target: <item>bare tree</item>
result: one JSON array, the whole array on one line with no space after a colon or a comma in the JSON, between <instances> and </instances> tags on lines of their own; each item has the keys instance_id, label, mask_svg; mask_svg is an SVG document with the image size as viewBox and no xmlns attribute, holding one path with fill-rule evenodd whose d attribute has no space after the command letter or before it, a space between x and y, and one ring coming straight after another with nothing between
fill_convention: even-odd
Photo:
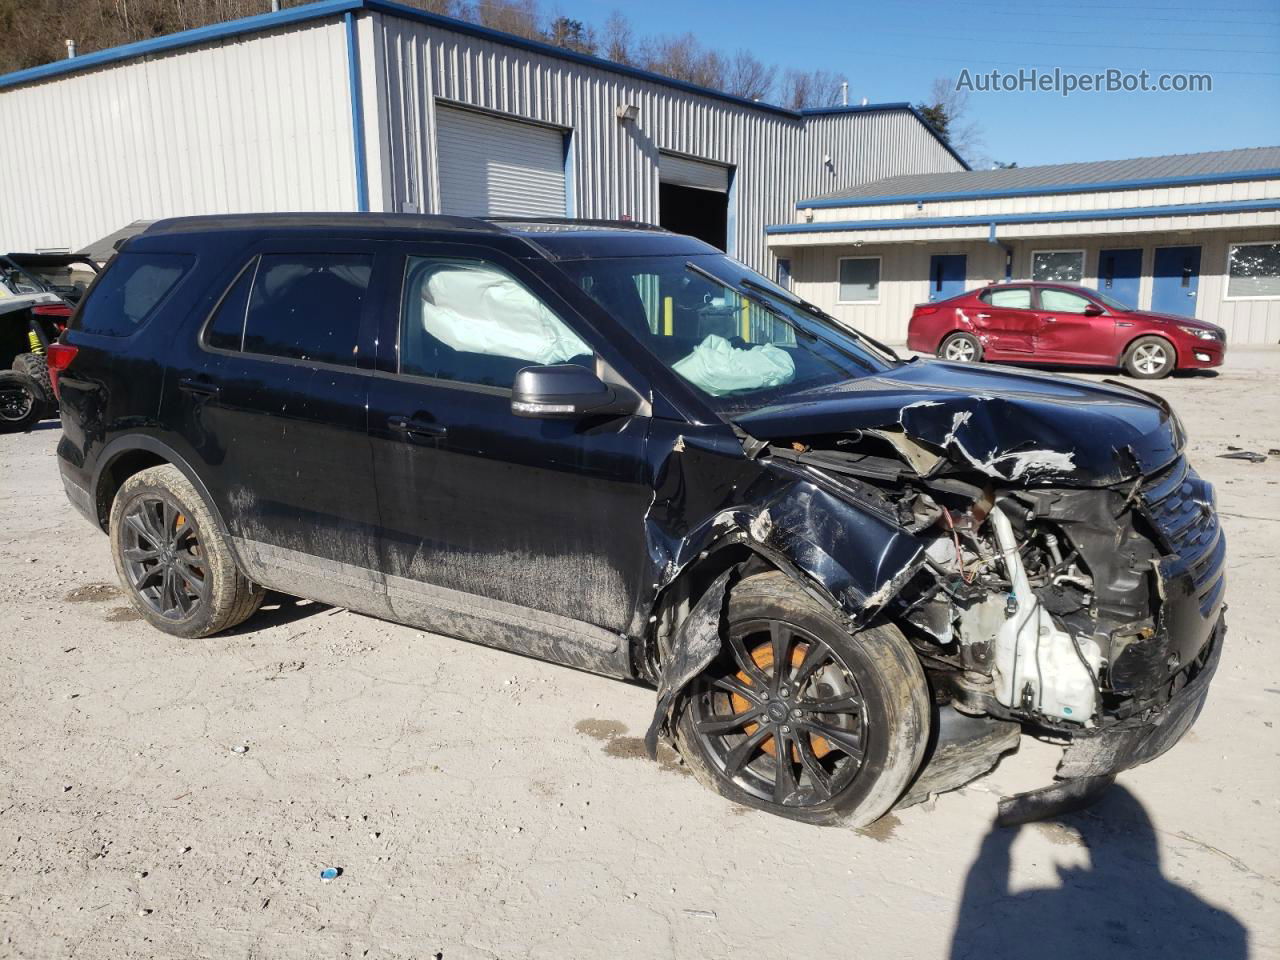
<instances>
[{"instance_id":1,"label":"bare tree","mask_svg":"<svg viewBox=\"0 0 1280 960\"><path fill-rule=\"evenodd\" d=\"M969 91L957 90L954 80L948 77L938 77L932 82L929 102L916 105L918 110L948 144L958 153L965 156L977 153L984 142L980 125L969 118Z\"/></svg>"},{"instance_id":2,"label":"bare tree","mask_svg":"<svg viewBox=\"0 0 1280 960\"><path fill-rule=\"evenodd\" d=\"M639 51L639 64L645 68L674 79L706 87L722 88L725 79L726 65L724 60L717 52L705 50L692 32L676 36L662 36L645 39Z\"/></svg>"},{"instance_id":3,"label":"bare tree","mask_svg":"<svg viewBox=\"0 0 1280 960\"><path fill-rule=\"evenodd\" d=\"M726 93L754 100L763 100L768 99L773 89L777 70L776 66L766 64L746 50L739 50L728 63L723 88Z\"/></svg>"},{"instance_id":4,"label":"bare tree","mask_svg":"<svg viewBox=\"0 0 1280 960\"><path fill-rule=\"evenodd\" d=\"M841 102L842 85L846 79L844 75L825 70L817 70L803 71L789 68L783 75L781 85L780 105L796 110L835 106Z\"/></svg>"},{"instance_id":5,"label":"bare tree","mask_svg":"<svg viewBox=\"0 0 1280 960\"><path fill-rule=\"evenodd\" d=\"M541 16L538 6L537 0L477 0L469 18L488 28L529 39L543 39L543 32L541 28Z\"/></svg>"},{"instance_id":6,"label":"bare tree","mask_svg":"<svg viewBox=\"0 0 1280 960\"><path fill-rule=\"evenodd\" d=\"M632 64L634 60L634 31L628 19L619 10L613 10L605 22L603 33L603 56L612 61L622 64Z\"/></svg>"}]
</instances>

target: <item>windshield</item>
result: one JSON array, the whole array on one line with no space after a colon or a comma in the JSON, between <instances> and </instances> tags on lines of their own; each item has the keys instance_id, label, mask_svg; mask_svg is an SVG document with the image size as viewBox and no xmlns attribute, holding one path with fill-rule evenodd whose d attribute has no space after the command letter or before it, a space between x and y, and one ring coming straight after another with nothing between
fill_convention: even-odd
<instances>
[{"instance_id":1,"label":"windshield","mask_svg":"<svg viewBox=\"0 0 1280 960\"><path fill-rule=\"evenodd\" d=\"M1088 294L1099 301L1104 305L1113 310L1127 312L1131 312L1134 307L1099 291L1089 290Z\"/></svg>"},{"instance_id":2,"label":"windshield","mask_svg":"<svg viewBox=\"0 0 1280 960\"><path fill-rule=\"evenodd\" d=\"M883 371L894 363L893 354L841 325L739 263L723 255L599 259L562 262L558 265L613 317L636 335L651 354L704 396L718 412L731 413L757 408L782 397Z\"/></svg>"}]
</instances>

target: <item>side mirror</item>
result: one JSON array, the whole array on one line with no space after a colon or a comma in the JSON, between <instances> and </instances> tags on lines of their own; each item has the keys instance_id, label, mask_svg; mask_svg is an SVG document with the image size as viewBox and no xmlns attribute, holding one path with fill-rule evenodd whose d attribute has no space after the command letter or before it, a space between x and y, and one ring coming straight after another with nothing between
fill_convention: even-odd
<instances>
[{"instance_id":1,"label":"side mirror","mask_svg":"<svg viewBox=\"0 0 1280 960\"><path fill-rule=\"evenodd\" d=\"M1102 307L1095 303L1090 302L1085 307L1083 311L1084 315L1089 316L1097 316L1101 315L1105 312Z\"/></svg>"},{"instance_id":2,"label":"side mirror","mask_svg":"<svg viewBox=\"0 0 1280 960\"><path fill-rule=\"evenodd\" d=\"M609 386L592 371L578 364L555 365L526 367L517 372L512 390L511 411L521 417L576 420L591 416L627 416L638 409L638 400L627 388Z\"/></svg>"}]
</instances>

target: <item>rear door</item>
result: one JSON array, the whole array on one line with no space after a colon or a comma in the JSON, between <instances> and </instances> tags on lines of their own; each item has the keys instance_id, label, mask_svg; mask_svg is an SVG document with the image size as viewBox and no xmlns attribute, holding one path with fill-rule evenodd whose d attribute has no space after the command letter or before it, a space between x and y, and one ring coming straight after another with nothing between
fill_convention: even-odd
<instances>
[{"instance_id":1,"label":"rear door","mask_svg":"<svg viewBox=\"0 0 1280 960\"><path fill-rule=\"evenodd\" d=\"M1115 319L1102 305L1075 291L1052 287L1039 287L1038 291L1040 324L1036 333L1035 349L1038 356L1062 362L1077 363L1113 362L1116 356L1115 345L1117 333ZM1101 309L1101 314L1091 315L1085 311L1092 306Z\"/></svg>"},{"instance_id":2,"label":"rear door","mask_svg":"<svg viewBox=\"0 0 1280 960\"><path fill-rule=\"evenodd\" d=\"M1039 322L1035 314L1031 287L1027 285L994 286L981 294L979 307L972 319L974 327L984 336L987 355L1029 355L1033 352L1035 336Z\"/></svg>"},{"instance_id":3,"label":"rear door","mask_svg":"<svg viewBox=\"0 0 1280 960\"><path fill-rule=\"evenodd\" d=\"M510 409L512 383L519 368L542 363L574 362L602 369L606 353L575 311L521 261L477 242L408 245L380 295L380 352L369 404L370 433L382 523L381 549L390 603L397 618L444 633L608 674L628 675L629 641L647 554L644 517L654 498L643 455L650 420L643 415L586 423L516 417Z\"/></svg>"},{"instance_id":4,"label":"rear door","mask_svg":"<svg viewBox=\"0 0 1280 960\"><path fill-rule=\"evenodd\" d=\"M244 253L222 298L195 336L185 339L166 381L164 418L187 442L186 456L192 460L229 526L237 550L251 577L274 589L377 614L387 611L376 572L378 517L367 428L366 406L373 363L372 332L368 325L368 293L374 266L374 245L357 241L269 240Z\"/></svg>"}]
</instances>

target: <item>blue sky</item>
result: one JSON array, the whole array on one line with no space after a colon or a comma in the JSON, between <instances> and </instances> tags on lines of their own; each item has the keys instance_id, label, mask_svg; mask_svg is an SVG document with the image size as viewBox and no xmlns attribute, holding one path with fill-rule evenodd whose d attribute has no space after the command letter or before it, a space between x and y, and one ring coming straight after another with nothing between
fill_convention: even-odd
<instances>
[{"instance_id":1,"label":"blue sky","mask_svg":"<svg viewBox=\"0 0 1280 960\"><path fill-rule=\"evenodd\" d=\"M836 70L849 76L851 102L921 101L927 97L934 77L1026 68L1091 72L1109 68L1153 74L1189 72L1212 74L1212 92L1076 93L1069 97L1047 92L971 93L970 116L982 129L984 143L978 153L1022 166L1280 144L1280 4L1274 0L1181 0L1108 3L1104 0L1049 3L1038 0L908 0L882 3L743 0L646 0L642 5L601 0L560 0L543 8L600 25L614 8L628 14L638 34L691 32L725 52L744 48L777 65Z\"/></svg>"}]
</instances>

